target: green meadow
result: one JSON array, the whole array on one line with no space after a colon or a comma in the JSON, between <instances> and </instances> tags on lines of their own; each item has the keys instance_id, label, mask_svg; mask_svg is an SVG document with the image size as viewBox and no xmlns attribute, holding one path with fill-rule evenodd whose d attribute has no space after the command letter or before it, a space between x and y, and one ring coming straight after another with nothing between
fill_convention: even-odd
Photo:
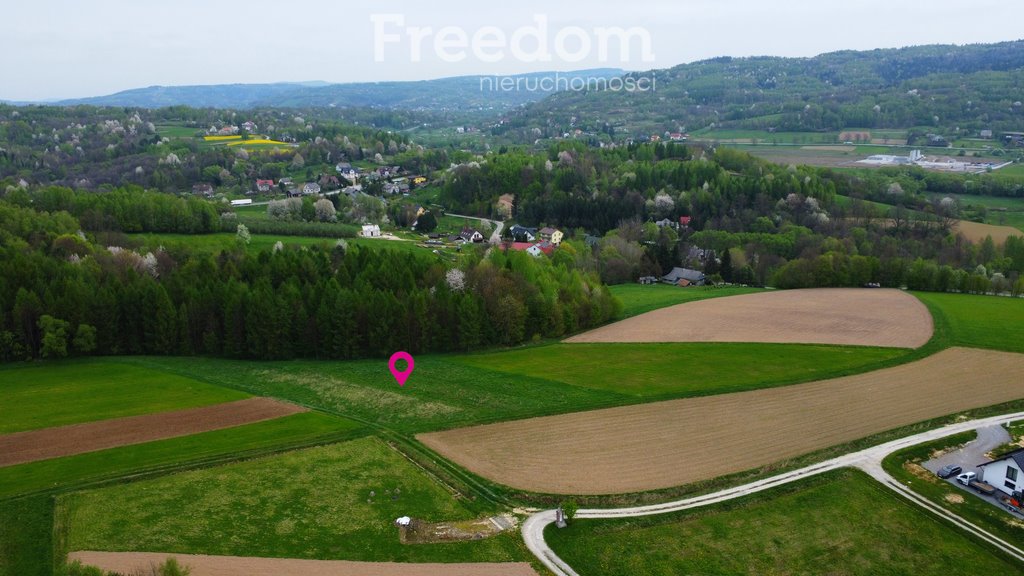
<instances>
[{"instance_id":1,"label":"green meadow","mask_svg":"<svg viewBox=\"0 0 1024 576\"><path fill-rule=\"evenodd\" d=\"M207 384L190 378L151 371L114 361L98 359L50 364L6 367L0 370L3 417L0 421L0 434L113 418L198 407L243 399L247 394Z\"/></svg>"},{"instance_id":2,"label":"green meadow","mask_svg":"<svg viewBox=\"0 0 1024 576\"><path fill-rule=\"evenodd\" d=\"M219 467L72 494L60 499L66 516L68 549L78 550L150 551L159 550L206 554L402 562L523 561L530 558L516 530L488 539L456 543L401 545L395 519L405 515L428 522L472 520L495 512L457 497L379 439L366 438Z\"/></svg>"},{"instance_id":3,"label":"green meadow","mask_svg":"<svg viewBox=\"0 0 1024 576\"><path fill-rule=\"evenodd\" d=\"M969 566L972 573L1019 573L1020 566L980 545L899 496L861 472L846 470L721 505L666 515L617 520L577 520L566 530L549 526L545 534L548 543L564 561L592 576L619 576L624 574L683 575L795 574L813 576L858 576L893 575L942 576Z\"/></svg>"}]
</instances>

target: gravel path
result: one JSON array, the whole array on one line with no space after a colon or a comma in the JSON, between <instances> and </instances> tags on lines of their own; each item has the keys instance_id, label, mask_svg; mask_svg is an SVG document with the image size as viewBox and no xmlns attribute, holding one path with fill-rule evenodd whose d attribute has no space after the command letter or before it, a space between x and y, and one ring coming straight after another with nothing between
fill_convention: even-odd
<instances>
[{"instance_id":1,"label":"gravel path","mask_svg":"<svg viewBox=\"0 0 1024 576\"><path fill-rule=\"evenodd\" d=\"M538 576L529 563L470 563L454 564L440 563L428 564L359 562L247 557L195 555L156 553L138 553L80 551L69 554L69 560L80 560L83 564L97 566L106 570L128 573L162 563L169 557L174 557L184 566L191 568L191 576Z\"/></svg>"},{"instance_id":2,"label":"gravel path","mask_svg":"<svg viewBox=\"0 0 1024 576\"><path fill-rule=\"evenodd\" d=\"M567 343L662 342L731 342L802 343L917 348L930 340L933 330L932 318L926 306L913 296L898 290L880 289L807 289L765 292L690 302L653 311L595 329L567 339Z\"/></svg>"},{"instance_id":3,"label":"gravel path","mask_svg":"<svg viewBox=\"0 0 1024 576\"><path fill-rule=\"evenodd\" d=\"M0 435L0 467L112 448L233 427L271 419L306 411L305 408L267 398L250 398L243 400L191 409L128 417Z\"/></svg>"},{"instance_id":4,"label":"gravel path","mask_svg":"<svg viewBox=\"0 0 1024 576\"><path fill-rule=\"evenodd\" d=\"M1024 561L1024 551L1015 544L1007 542L935 505L904 487L881 468L881 461L888 455L899 450L962 432L994 425L1004 421L1024 419L1024 411L950 425L893 441L769 478L713 493L662 504L615 509L579 509L576 518L602 519L646 516L696 508L731 500L843 467L858 467L911 502L945 518L958 527L1019 560ZM526 545L539 560L557 576L581 576L558 556L544 541L544 528L555 521L555 510L546 510L530 516L523 524L522 532Z\"/></svg>"}]
</instances>

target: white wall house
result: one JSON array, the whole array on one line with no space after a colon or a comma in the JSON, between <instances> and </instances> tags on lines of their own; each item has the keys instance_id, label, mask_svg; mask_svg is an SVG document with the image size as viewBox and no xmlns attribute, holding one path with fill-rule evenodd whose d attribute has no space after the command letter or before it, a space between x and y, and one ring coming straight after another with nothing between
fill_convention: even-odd
<instances>
[{"instance_id":1,"label":"white wall house","mask_svg":"<svg viewBox=\"0 0 1024 576\"><path fill-rule=\"evenodd\" d=\"M381 237L381 231L378 225L362 225L362 233L363 237L371 238L372 237Z\"/></svg>"},{"instance_id":2,"label":"white wall house","mask_svg":"<svg viewBox=\"0 0 1024 576\"><path fill-rule=\"evenodd\" d=\"M1019 449L1004 455L990 462L981 465L982 471L982 478L985 482L1010 495L1016 492L1024 491L1024 449Z\"/></svg>"}]
</instances>

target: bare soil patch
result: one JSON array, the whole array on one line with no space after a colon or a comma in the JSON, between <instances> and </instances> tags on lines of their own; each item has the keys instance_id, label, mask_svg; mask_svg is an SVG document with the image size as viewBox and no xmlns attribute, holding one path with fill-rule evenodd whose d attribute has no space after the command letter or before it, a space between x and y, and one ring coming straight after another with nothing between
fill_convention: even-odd
<instances>
[{"instance_id":1,"label":"bare soil patch","mask_svg":"<svg viewBox=\"0 0 1024 576\"><path fill-rule=\"evenodd\" d=\"M856 147L848 145L809 145L800 147L802 150L821 151L850 152L856 151Z\"/></svg>"},{"instance_id":2,"label":"bare soil patch","mask_svg":"<svg viewBox=\"0 0 1024 576\"><path fill-rule=\"evenodd\" d=\"M514 527L516 523L515 517L508 516L459 521L432 523L412 518L410 525L399 527L400 541L404 544L430 544L435 543L480 540L500 534L504 529L503 524Z\"/></svg>"},{"instance_id":3,"label":"bare soil patch","mask_svg":"<svg viewBox=\"0 0 1024 576\"><path fill-rule=\"evenodd\" d=\"M880 289L808 289L758 293L690 302L646 313L569 338L568 343L653 342L740 342L828 344L912 348L922 346L930 339L933 329L932 318L925 305L912 296L898 290Z\"/></svg>"},{"instance_id":4,"label":"bare soil patch","mask_svg":"<svg viewBox=\"0 0 1024 576\"><path fill-rule=\"evenodd\" d=\"M955 231L960 233L968 240L975 243L983 242L987 236L992 236L993 242L997 245L1004 244L1007 239L1012 236L1024 236L1024 232L1014 227L985 224L967 221L958 221L954 228Z\"/></svg>"},{"instance_id":5,"label":"bare soil patch","mask_svg":"<svg viewBox=\"0 0 1024 576\"><path fill-rule=\"evenodd\" d=\"M529 563L474 563L452 564L443 563L421 564L384 562L380 563L340 561L196 555L157 553L129 553L80 551L69 554L69 560L78 560L87 565L97 566L106 570L127 573L163 563L167 558L174 557L184 566L191 568L191 576L286 576L290 575L315 576L538 576Z\"/></svg>"},{"instance_id":6,"label":"bare soil patch","mask_svg":"<svg viewBox=\"0 0 1024 576\"><path fill-rule=\"evenodd\" d=\"M871 140L871 133L866 131L845 131L840 133L839 138L840 141L850 141L867 142Z\"/></svg>"},{"instance_id":7,"label":"bare soil patch","mask_svg":"<svg viewBox=\"0 0 1024 576\"><path fill-rule=\"evenodd\" d=\"M481 476L518 489L547 493L598 495L642 491L678 486L752 469L903 426L960 411L999 404L1024 397L1024 355L992 351L954 348L909 364L865 374L793 386L709 397L692 398L494 424L419 435L419 441Z\"/></svg>"},{"instance_id":8,"label":"bare soil patch","mask_svg":"<svg viewBox=\"0 0 1024 576\"><path fill-rule=\"evenodd\" d=\"M9 434L0 436L0 467L71 455L233 427L277 418L305 411L302 407L267 398L250 398L244 400L197 408L106 420Z\"/></svg>"}]
</instances>

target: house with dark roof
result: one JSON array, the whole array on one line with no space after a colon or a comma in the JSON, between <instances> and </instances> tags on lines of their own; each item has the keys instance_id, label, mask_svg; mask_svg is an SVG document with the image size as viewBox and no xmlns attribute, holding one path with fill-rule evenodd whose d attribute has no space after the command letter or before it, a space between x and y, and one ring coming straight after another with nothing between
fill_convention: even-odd
<instances>
[{"instance_id":1,"label":"house with dark roof","mask_svg":"<svg viewBox=\"0 0 1024 576\"><path fill-rule=\"evenodd\" d=\"M977 465L982 469L982 477L983 481L1011 496L1024 490L1024 447L1005 454L989 462Z\"/></svg>"},{"instance_id":2,"label":"house with dark roof","mask_svg":"<svg viewBox=\"0 0 1024 576\"><path fill-rule=\"evenodd\" d=\"M478 231L474 229L470 228L463 228L461 232L458 234L458 238L465 242L469 242L478 243L483 242L484 238L482 234Z\"/></svg>"},{"instance_id":3,"label":"house with dark roof","mask_svg":"<svg viewBox=\"0 0 1024 576\"><path fill-rule=\"evenodd\" d=\"M536 240L537 232L537 228L529 228L518 225L514 225L509 230L509 232L514 241L519 242L533 242Z\"/></svg>"},{"instance_id":4,"label":"house with dark roof","mask_svg":"<svg viewBox=\"0 0 1024 576\"><path fill-rule=\"evenodd\" d=\"M662 277L662 282L669 284L681 286L690 286L692 285L701 286L706 284L706 278L703 273L695 270L678 267L675 267L670 273Z\"/></svg>"}]
</instances>

